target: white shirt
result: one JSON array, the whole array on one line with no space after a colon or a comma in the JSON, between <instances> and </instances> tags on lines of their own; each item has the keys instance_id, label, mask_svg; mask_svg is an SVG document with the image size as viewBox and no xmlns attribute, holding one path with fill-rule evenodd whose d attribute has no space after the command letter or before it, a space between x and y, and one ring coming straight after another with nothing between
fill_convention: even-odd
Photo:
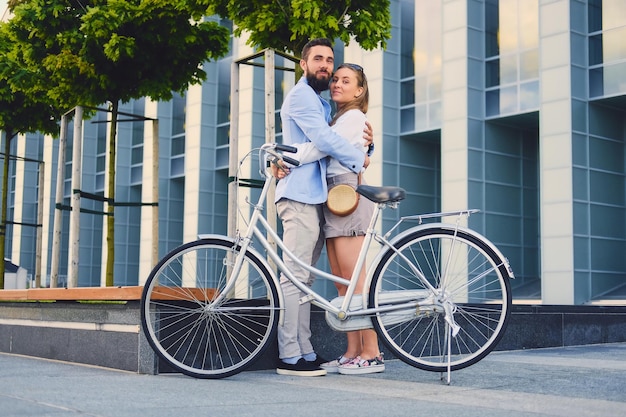
<instances>
[{"instance_id":1,"label":"white shirt","mask_svg":"<svg viewBox=\"0 0 626 417\"><path fill-rule=\"evenodd\" d=\"M367 118L365 114L357 109L351 109L339 117L331 129L340 136L365 154L367 150L366 142L363 136L363 132ZM326 154L319 151L312 142L300 144L293 144L298 148L298 152L290 156L299 161L301 165L316 161L327 156ZM331 177L342 174L349 173L354 171L344 166L337 160L329 157L326 172L326 176Z\"/></svg>"}]
</instances>

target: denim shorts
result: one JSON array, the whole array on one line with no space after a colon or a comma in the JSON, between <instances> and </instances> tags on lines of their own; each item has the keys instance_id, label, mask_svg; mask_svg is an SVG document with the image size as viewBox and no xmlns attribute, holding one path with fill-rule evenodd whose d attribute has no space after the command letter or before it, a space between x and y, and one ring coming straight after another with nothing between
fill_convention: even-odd
<instances>
[{"instance_id":1,"label":"denim shorts","mask_svg":"<svg viewBox=\"0 0 626 417\"><path fill-rule=\"evenodd\" d=\"M375 204L363 196L360 196L357 208L353 213L347 216L338 216L331 213L324 204L324 216L325 220L324 231L325 238L329 238L345 236L356 236L365 235L368 226L375 208ZM347 173L327 178L328 190L340 184L346 184L351 185L355 189L358 184L358 177L356 173ZM364 184L363 179L360 183Z\"/></svg>"}]
</instances>

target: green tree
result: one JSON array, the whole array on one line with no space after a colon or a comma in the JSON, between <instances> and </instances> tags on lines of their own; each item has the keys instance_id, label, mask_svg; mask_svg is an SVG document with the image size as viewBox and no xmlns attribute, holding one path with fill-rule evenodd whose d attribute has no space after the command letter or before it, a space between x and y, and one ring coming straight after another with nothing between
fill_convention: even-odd
<instances>
[{"instance_id":1,"label":"green tree","mask_svg":"<svg viewBox=\"0 0 626 417\"><path fill-rule=\"evenodd\" d=\"M118 108L120 103L147 96L155 100L170 100L173 92L184 92L190 84L199 83L207 77L201 64L210 59L216 59L228 52L229 31L216 22L203 19L207 7L197 0L82 0L78 1L54 0L14 0L8 5L13 13L10 29L14 41L13 48L20 50L24 67L40 74L28 88L28 92L35 94L43 91L49 100L69 110L77 106L96 106L107 102L111 113L111 126L109 140L109 180L105 197L115 200L115 157ZM113 286L114 248L114 206L109 204L107 210L107 237L106 286Z\"/></svg>"},{"instance_id":2,"label":"green tree","mask_svg":"<svg viewBox=\"0 0 626 417\"><path fill-rule=\"evenodd\" d=\"M5 266L3 261L5 251L7 214L8 184L11 141L19 134L38 132L55 135L58 131L57 118L61 111L50 104L44 94L26 94L19 88L28 84L31 74L20 65L20 51L13 48L13 42L9 35L7 22L0 22L0 131L4 132L4 147L2 185L2 194L0 214L0 255L0 289L4 289L4 278Z\"/></svg>"},{"instance_id":3,"label":"green tree","mask_svg":"<svg viewBox=\"0 0 626 417\"><path fill-rule=\"evenodd\" d=\"M236 27L234 31L237 37L247 33L249 45L261 48L270 48L299 56L303 46L310 38L323 37L331 39L339 39L347 45L351 40L355 40L363 49L370 50L386 47L386 42L391 36L390 0L277 0L273 1L261 0L204 0L207 4L209 14L217 14L232 20Z\"/></svg>"}]
</instances>

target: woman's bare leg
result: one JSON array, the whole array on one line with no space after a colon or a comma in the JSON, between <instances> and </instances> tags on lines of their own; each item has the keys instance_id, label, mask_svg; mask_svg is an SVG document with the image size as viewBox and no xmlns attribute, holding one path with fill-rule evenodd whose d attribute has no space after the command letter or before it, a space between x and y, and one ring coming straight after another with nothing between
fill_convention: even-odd
<instances>
[{"instance_id":1,"label":"woman's bare leg","mask_svg":"<svg viewBox=\"0 0 626 417\"><path fill-rule=\"evenodd\" d=\"M350 279L358 259L358 255L364 238L364 236L358 236L354 237L340 237L327 239L327 250L329 253L329 260L333 274ZM364 359L371 359L380 355L377 336L376 332L372 329L347 332L348 346L344 355L346 357L351 357L360 356ZM362 294L365 277L365 269L360 270L359 281L355 290L355 294ZM346 291L346 286L341 286L338 290L340 295L345 295ZM332 250L332 261L330 253Z\"/></svg>"}]
</instances>

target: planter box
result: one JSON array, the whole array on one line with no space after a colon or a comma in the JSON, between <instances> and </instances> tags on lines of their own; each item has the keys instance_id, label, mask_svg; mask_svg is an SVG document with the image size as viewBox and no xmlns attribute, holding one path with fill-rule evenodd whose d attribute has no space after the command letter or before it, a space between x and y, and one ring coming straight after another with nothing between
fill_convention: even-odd
<instances>
[{"instance_id":1,"label":"planter box","mask_svg":"<svg viewBox=\"0 0 626 417\"><path fill-rule=\"evenodd\" d=\"M154 374L158 372L155 356L140 329L140 301L142 287L51 289L5 290L0 291L0 351L4 352L108 367L143 373Z\"/></svg>"}]
</instances>

